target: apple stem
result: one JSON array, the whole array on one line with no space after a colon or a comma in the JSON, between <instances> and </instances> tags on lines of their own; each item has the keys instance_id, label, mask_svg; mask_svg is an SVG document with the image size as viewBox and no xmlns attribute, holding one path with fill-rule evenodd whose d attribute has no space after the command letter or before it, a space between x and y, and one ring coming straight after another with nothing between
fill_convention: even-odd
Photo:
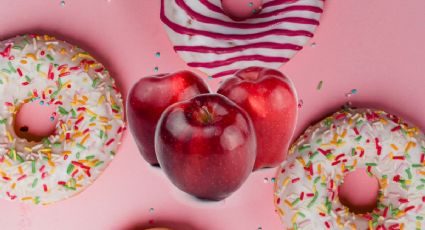
<instances>
[{"instance_id":1,"label":"apple stem","mask_svg":"<svg viewBox=\"0 0 425 230\"><path fill-rule=\"evenodd\" d=\"M208 124L212 122L213 120L213 118L211 114L206 106L202 106L201 108L203 112L204 117L203 115L202 118L204 124Z\"/></svg>"}]
</instances>

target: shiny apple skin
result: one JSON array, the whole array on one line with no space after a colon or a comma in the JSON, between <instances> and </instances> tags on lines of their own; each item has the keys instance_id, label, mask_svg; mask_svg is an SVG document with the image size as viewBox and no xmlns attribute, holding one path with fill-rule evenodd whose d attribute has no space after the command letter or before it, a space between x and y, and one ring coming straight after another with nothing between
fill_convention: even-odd
<instances>
[{"instance_id":1,"label":"shiny apple skin","mask_svg":"<svg viewBox=\"0 0 425 230\"><path fill-rule=\"evenodd\" d=\"M215 94L204 94L183 102L177 103L169 107L162 115L155 134L155 145L157 154L161 167L174 185L183 191L201 199L212 200L221 200L229 196L240 187L252 171L256 156L256 140L253 125L247 113L230 100L221 95ZM205 116L207 111L210 116Z\"/></svg>"},{"instance_id":2,"label":"shiny apple skin","mask_svg":"<svg viewBox=\"0 0 425 230\"><path fill-rule=\"evenodd\" d=\"M280 163L286 159L287 152L295 129L298 115L297 96L296 91L291 81L287 77L277 70L258 67L250 67L239 71L233 76L226 80L218 89L218 93L227 97L233 101L246 111L250 116L256 131L257 143L257 157L254 170L278 166Z\"/></svg>"},{"instance_id":3,"label":"shiny apple skin","mask_svg":"<svg viewBox=\"0 0 425 230\"><path fill-rule=\"evenodd\" d=\"M187 71L181 71L173 74L163 74L141 78L132 88L129 93L127 103L127 118L130 130L134 138L140 153L147 162L152 165L157 166L158 162L155 151L154 136L156 127L159 119L163 111L169 106L177 102L189 99L197 95L210 92L206 83L202 78L191 72Z\"/></svg>"}]
</instances>

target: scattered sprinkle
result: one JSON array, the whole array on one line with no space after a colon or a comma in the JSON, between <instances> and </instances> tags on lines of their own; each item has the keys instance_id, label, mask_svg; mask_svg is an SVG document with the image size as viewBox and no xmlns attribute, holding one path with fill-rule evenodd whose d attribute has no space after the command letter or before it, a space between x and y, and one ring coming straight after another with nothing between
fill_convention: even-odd
<instances>
[{"instance_id":1,"label":"scattered sprinkle","mask_svg":"<svg viewBox=\"0 0 425 230\"><path fill-rule=\"evenodd\" d=\"M317 90L321 90L323 85L323 81L322 80L318 83L317 88Z\"/></svg>"},{"instance_id":2,"label":"scattered sprinkle","mask_svg":"<svg viewBox=\"0 0 425 230\"><path fill-rule=\"evenodd\" d=\"M301 98L298 103L298 108L302 108L304 104L303 100Z\"/></svg>"},{"instance_id":3,"label":"scattered sprinkle","mask_svg":"<svg viewBox=\"0 0 425 230\"><path fill-rule=\"evenodd\" d=\"M358 90L357 89L353 89L348 93L346 93L346 97L352 97L350 96L354 95L358 93Z\"/></svg>"}]
</instances>

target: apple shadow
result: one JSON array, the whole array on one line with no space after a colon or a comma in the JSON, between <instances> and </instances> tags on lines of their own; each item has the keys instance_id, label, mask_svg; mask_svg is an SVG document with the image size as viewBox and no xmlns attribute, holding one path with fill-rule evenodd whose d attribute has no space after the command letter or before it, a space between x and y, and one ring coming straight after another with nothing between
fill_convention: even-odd
<instances>
[{"instance_id":1,"label":"apple shadow","mask_svg":"<svg viewBox=\"0 0 425 230\"><path fill-rule=\"evenodd\" d=\"M191 206L198 208L202 207L203 208L214 208L212 209L224 207L222 206L225 205L227 197L222 199L217 199L217 200L199 197L190 194L182 190L170 180L166 174L161 167L158 167L148 164L149 169L150 169L158 175L167 182L169 188L172 195L175 199L183 204Z\"/></svg>"},{"instance_id":2,"label":"apple shadow","mask_svg":"<svg viewBox=\"0 0 425 230\"><path fill-rule=\"evenodd\" d=\"M128 226L117 230L144 230L154 228L167 228L171 230L204 230L200 228L191 223L186 222L182 221L168 220L155 220L151 223L150 221L146 222L131 224Z\"/></svg>"},{"instance_id":3,"label":"apple shadow","mask_svg":"<svg viewBox=\"0 0 425 230\"><path fill-rule=\"evenodd\" d=\"M161 167L159 163L155 163L157 164L150 164L151 167L157 169L161 169Z\"/></svg>"},{"instance_id":4,"label":"apple shadow","mask_svg":"<svg viewBox=\"0 0 425 230\"><path fill-rule=\"evenodd\" d=\"M221 200L217 200L202 198L191 195L183 191L179 191L181 190L178 191L182 194L180 195L185 197L183 198L186 199L192 202L203 204L208 204L212 205L224 203L226 198Z\"/></svg>"},{"instance_id":5,"label":"apple shadow","mask_svg":"<svg viewBox=\"0 0 425 230\"><path fill-rule=\"evenodd\" d=\"M96 48L93 42L91 45L88 41L84 40L84 37L78 36L69 31L65 29L60 31L56 29L42 28L27 28L14 31L11 31L2 36L0 40L10 39L19 35L31 34L44 35L48 35L53 36L60 40L65 41L82 49L86 51L92 55L96 60L103 64L110 74L113 77L118 88L121 89L123 100L124 106L126 99L127 88L122 88L125 86L122 81L123 77L119 75L117 69L114 64L113 58L109 57L109 55L101 50Z\"/></svg>"}]
</instances>

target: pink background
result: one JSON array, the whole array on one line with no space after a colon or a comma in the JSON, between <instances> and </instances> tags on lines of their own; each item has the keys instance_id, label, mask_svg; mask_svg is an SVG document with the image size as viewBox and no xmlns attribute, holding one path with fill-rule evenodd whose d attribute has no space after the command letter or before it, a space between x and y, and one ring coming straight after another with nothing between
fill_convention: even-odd
<instances>
[{"instance_id":1,"label":"pink background","mask_svg":"<svg viewBox=\"0 0 425 230\"><path fill-rule=\"evenodd\" d=\"M350 98L356 106L371 106L385 109L405 117L420 127L425 129L425 99L425 62L425 13L425 0L402 1L398 0L328 0L322 23L313 41L316 45L309 45L282 69L296 84L300 98L305 102L301 110L297 134L305 129L307 125L334 111L347 101L346 93L356 88L359 92ZM0 229L87 229L124 230L147 226L162 225L179 229L257 229L260 225L264 229L282 229L279 219L274 212L271 183L264 183L264 177L273 178L275 170L264 170L253 174L239 191L223 202L213 203L201 203L190 198L175 189L160 170L149 167L139 155L131 136L127 133L117 157L98 181L79 196L47 207L38 207L0 200ZM61 8L59 0L0 0L0 40L22 33L48 33L78 45L92 53L109 68L117 80L124 94L140 77L154 73L154 67L159 66L159 72L172 72L187 68L173 51L159 20L159 0L67 0L65 6ZM321 91L316 90L319 80L324 80ZM219 80L209 80L214 90ZM161 52L161 58L154 57L157 51Z\"/></svg>"}]
</instances>

